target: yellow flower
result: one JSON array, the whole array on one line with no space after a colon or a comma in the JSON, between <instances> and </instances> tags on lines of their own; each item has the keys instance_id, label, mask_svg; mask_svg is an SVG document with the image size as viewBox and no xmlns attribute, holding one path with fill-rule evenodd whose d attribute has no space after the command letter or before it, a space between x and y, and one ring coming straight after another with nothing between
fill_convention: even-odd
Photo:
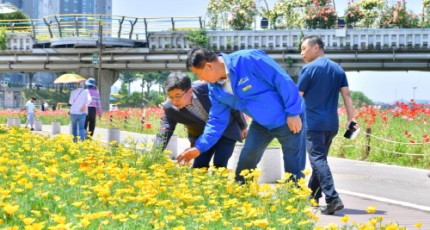
<instances>
[{"instance_id":1,"label":"yellow flower","mask_svg":"<svg viewBox=\"0 0 430 230\"><path fill-rule=\"evenodd\" d=\"M44 227L45 222L44 224L44 222L41 222L37 223L33 223L35 224L25 226L25 230L42 230Z\"/></svg>"},{"instance_id":2,"label":"yellow flower","mask_svg":"<svg viewBox=\"0 0 430 230\"><path fill-rule=\"evenodd\" d=\"M35 220L34 218L25 218L21 221L23 221L25 225L29 225L33 223Z\"/></svg>"},{"instance_id":3,"label":"yellow flower","mask_svg":"<svg viewBox=\"0 0 430 230\"><path fill-rule=\"evenodd\" d=\"M310 169L306 169L301 172L306 176L310 175L311 171Z\"/></svg>"},{"instance_id":4,"label":"yellow flower","mask_svg":"<svg viewBox=\"0 0 430 230\"><path fill-rule=\"evenodd\" d=\"M374 206L369 206L368 208L367 206L366 212L369 213L375 213L377 210L378 209Z\"/></svg>"},{"instance_id":5,"label":"yellow flower","mask_svg":"<svg viewBox=\"0 0 430 230\"><path fill-rule=\"evenodd\" d=\"M259 227L264 228L268 226L269 224L268 220L266 219L259 219L261 220L256 220L254 221L254 225Z\"/></svg>"},{"instance_id":6,"label":"yellow flower","mask_svg":"<svg viewBox=\"0 0 430 230\"><path fill-rule=\"evenodd\" d=\"M351 218L347 215L346 215L342 217L341 220L343 223L348 223L350 219Z\"/></svg>"},{"instance_id":7,"label":"yellow flower","mask_svg":"<svg viewBox=\"0 0 430 230\"><path fill-rule=\"evenodd\" d=\"M3 208L5 212L9 215L13 215L14 213L18 211L19 207L19 205L12 205L8 204L3 207Z\"/></svg>"},{"instance_id":8,"label":"yellow flower","mask_svg":"<svg viewBox=\"0 0 430 230\"><path fill-rule=\"evenodd\" d=\"M417 222L415 225L416 228L421 229L422 225L422 222Z\"/></svg>"}]
</instances>

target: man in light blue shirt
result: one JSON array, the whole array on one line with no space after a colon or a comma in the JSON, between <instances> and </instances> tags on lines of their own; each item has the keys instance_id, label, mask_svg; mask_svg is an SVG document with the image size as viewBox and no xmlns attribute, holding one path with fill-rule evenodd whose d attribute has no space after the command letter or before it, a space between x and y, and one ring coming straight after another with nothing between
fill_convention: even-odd
<instances>
[{"instance_id":1,"label":"man in light blue shirt","mask_svg":"<svg viewBox=\"0 0 430 230\"><path fill-rule=\"evenodd\" d=\"M302 171L305 166L305 134L303 130L306 126L305 119L305 106L302 98L299 94L297 87L288 74L272 59L264 52L260 50L244 50L229 54L218 54L202 48L196 48L191 51L187 61L187 67L201 80L209 82L209 95L212 105L204 132L197 141L194 148L190 148L178 156L178 162L187 162L196 157L214 145L225 129L230 117L230 109L235 109L248 115L253 119L248 131L248 135L241 153L236 171L236 180L244 184L244 177L240 174L244 169L255 169L267 146L275 138L281 143L282 147L285 172L291 173L293 181L303 177Z\"/></svg>"},{"instance_id":2,"label":"man in light blue shirt","mask_svg":"<svg viewBox=\"0 0 430 230\"><path fill-rule=\"evenodd\" d=\"M35 97L31 97L26 103L27 119L25 125L25 129L30 123L30 127L32 131L34 130L34 126L35 112L35 107L34 103L36 100L36 98Z\"/></svg>"}]
</instances>

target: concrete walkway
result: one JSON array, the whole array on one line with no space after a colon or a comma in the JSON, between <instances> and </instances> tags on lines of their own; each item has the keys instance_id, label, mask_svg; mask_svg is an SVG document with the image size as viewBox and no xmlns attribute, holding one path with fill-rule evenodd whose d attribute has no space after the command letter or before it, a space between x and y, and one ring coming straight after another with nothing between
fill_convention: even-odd
<instances>
[{"instance_id":1,"label":"concrete walkway","mask_svg":"<svg viewBox=\"0 0 430 230\"><path fill-rule=\"evenodd\" d=\"M318 209L315 210L320 218L317 224L324 226L331 223L336 223L339 227L343 225L340 218L347 214L350 218L350 222L365 223L369 221L372 217L380 216L384 217L383 223L395 222L410 229L416 229L415 225L418 221L422 223L422 229L430 230L430 179L427 175L429 170L410 168L336 158L330 158L329 161L335 181L336 187L346 207L332 216L321 215ZM130 138L138 142L148 142L153 140L154 136L120 131L120 141L122 142ZM108 129L96 128L94 138L103 141L108 141ZM177 138L177 151L181 152L184 149L189 145L188 140ZM51 125L43 125L42 132L49 134L53 131ZM376 206L377 212L373 214L369 214L365 211L368 206ZM70 126L61 126L61 133L70 133Z\"/></svg>"}]
</instances>

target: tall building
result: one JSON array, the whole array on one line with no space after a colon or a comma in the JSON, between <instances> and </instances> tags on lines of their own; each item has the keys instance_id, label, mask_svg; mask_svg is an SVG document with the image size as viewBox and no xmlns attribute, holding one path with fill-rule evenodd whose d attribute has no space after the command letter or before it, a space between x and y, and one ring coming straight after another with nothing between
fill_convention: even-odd
<instances>
[{"instance_id":1,"label":"tall building","mask_svg":"<svg viewBox=\"0 0 430 230\"><path fill-rule=\"evenodd\" d=\"M112 0L0 0L0 3L9 3L15 6L20 9L25 13L31 18L42 18L49 15L62 14L103 14L112 15Z\"/></svg>"},{"instance_id":2,"label":"tall building","mask_svg":"<svg viewBox=\"0 0 430 230\"><path fill-rule=\"evenodd\" d=\"M59 10L60 14L112 14L112 0L61 0L60 3L60 8Z\"/></svg>"}]
</instances>

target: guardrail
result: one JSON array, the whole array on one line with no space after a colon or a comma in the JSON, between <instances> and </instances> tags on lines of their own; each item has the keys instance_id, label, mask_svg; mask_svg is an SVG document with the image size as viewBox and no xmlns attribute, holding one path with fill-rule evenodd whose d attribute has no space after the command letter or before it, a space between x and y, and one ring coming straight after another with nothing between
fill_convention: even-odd
<instances>
[{"instance_id":1,"label":"guardrail","mask_svg":"<svg viewBox=\"0 0 430 230\"><path fill-rule=\"evenodd\" d=\"M100 26L102 26L102 32L103 36L118 38L124 38L138 40L143 40L147 38L147 33L153 31L172 31L188 29L204 28L204 22L201 17L172 17L142 18L110 15L65 14L61 15L55 15L47 16L41 19L2 20L0 20L0 27L6 28L6 32L14 33L21 32L31 33L34 40L41 41L45 41L52 38L65 37L90 37L99 35Z\"/></svg>"}]
</instances>

